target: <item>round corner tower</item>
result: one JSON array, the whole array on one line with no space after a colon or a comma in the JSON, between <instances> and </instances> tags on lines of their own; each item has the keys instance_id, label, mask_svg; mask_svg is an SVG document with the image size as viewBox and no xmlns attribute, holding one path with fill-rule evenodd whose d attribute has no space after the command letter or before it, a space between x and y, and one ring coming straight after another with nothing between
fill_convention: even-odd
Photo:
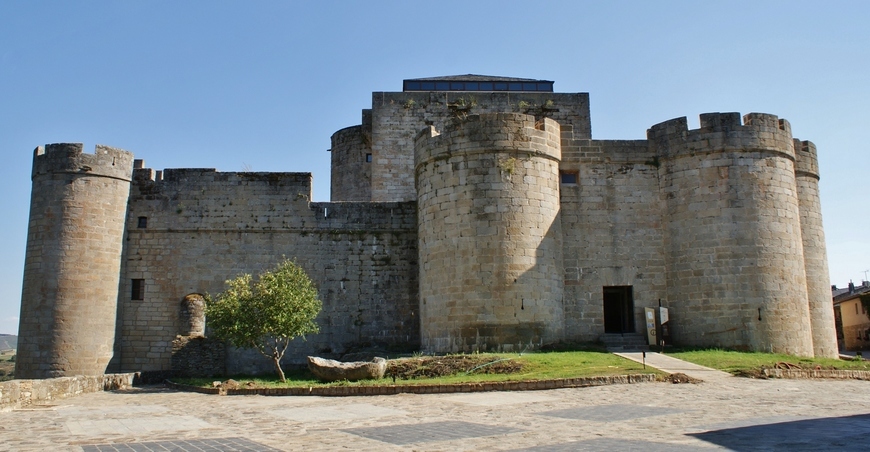
<instances>
[{"instance_id":1,"label":"round corner tower","mask_svg":"<svg viewBox=\"0 0 870 452\"><path fill-rule=\"evenodd\" d=\"M535 347L562 339L564 322L562 307L563 283L559 187L560 129L558 122L548 119L536 123L534 116L499 112L457 119L439 135L431 125L417 136L415 150L415 171L418 208L421 338L423 350L430 352L509 351Z\"/></svg>"},{"instance_id":2,"label":"round corner tower","mask_svg":"<svg viewBox=\"0 0 870 452\"><path fill-rule=\"evenodd\" d=\"M680 118L653 126L648 132L650 144L660 159L660 181L666 214L666 250L669 304L673 311L672 332L675 342L696 346L712 346L813 356L813 350L802 239L800 211L795 174L795 151L789 123L773 115L752 113L741 119L738 113L712 113L701 115L700 130L688 130L686 118Z\"/></svg>"},{"instance_id":3,"label":"round corner tower","mask_svg":"<svg viewBox=\"0 0 870 452\"><path fill-rule=\"evenodd\" d=\"M371 114L364 115L364 121L362 125L348 127L335 132L331 137L331 173L330 198L332 202L354 201L361 202L371 201L371 167L372 163L371 136Z\"/></svg>"},{"instance_id":4,"label":"round corner tower","mask_svg":"<svg viewBox=\"0 0 870 452\"><path fill-rule=\"evenodd\" d=\"M31 201L21 307L18 350L15 373L17 378L46 378L77 375L100 375L104 373L113 353L122 246L133 159L129 152L98 145L95 154L83 154L81 144L51 144L34 150Z\"/></svg>"},{"instance_id":5,"label":"round corner tower","mask_svg":"<svg viewBox=\"0 0 870 452\"><path fill-rule=\"evenodd\" d=\"M816 147L812 142L795 139L794 144L796 158L795 171L800 210L801 226L807 283L807 288L812 330L814 355L818 357L837 358L839 354L835 326L833 307L831 297L829 273L819 191L819 173Z\"/></svg>"}]
</instances>

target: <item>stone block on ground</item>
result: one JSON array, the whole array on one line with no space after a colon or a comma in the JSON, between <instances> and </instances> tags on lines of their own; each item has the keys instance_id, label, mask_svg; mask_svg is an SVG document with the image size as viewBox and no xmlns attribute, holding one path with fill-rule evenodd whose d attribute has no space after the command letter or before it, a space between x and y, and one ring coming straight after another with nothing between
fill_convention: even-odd
<instances>
[{"instance_id":1,"label":"stone block on ground","mask_svg":"<svg viewBox=\"0 0 870 452\"><path fill-rule=\"evenodd\" d=\"M384 358L376 357L371 361L344 362L316 357L308 356L308 369L318 378L325 381L338 381L342 380L353 381L369 379L379 379L383 378L386 368L386 361Z\"/></svg>"}]
</instances>

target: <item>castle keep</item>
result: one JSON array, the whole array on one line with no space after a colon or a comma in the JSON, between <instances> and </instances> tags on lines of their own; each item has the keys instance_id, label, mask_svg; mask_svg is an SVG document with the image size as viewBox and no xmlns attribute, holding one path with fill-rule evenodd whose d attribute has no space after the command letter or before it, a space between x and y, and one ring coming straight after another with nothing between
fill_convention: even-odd
<instances>
[{"instance_id":1,"label":"castle keep","mask_svg":"<svg viewBox=\"0 0 870 452\"><path fill-rule=\"evenodd\" d=\"M468 75L405 80L402 92L375 92L358 125L339 130L332 137L331 202L312 202L310 173L219 172L213 169L150 169L126 151L100 146L90 155L77 144L51 144L34 151L33 180L16 375L29 378L122 371L168 371L181 338L200 335L202 323L190 317L201 310L200 294L221 292L228 277L269 268L286 256L303 266L317 285L324 307L318 319L322 332L292 343L287 358L294 362L308 354L336 355L364 346L435 352L519 351L561 341L595 341L604 336L644 331L644 307L669 307L673 343L829 357L838 356L819 199L816 148L811 142L794 139L788 121L769 114L712 113L701 115L700 129L690 130L684 117L651 126L645 140L593 140L588 93L554 93L551 81ZM266 371L269 363L248 351L229 348L223 357L228 373Z\"/></svg>"}]
</instances>

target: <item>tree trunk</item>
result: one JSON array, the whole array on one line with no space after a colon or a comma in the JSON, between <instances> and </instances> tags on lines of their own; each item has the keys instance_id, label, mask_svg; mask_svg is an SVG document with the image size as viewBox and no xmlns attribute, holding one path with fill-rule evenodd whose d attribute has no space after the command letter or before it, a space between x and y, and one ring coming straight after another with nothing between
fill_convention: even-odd
<instances>
[{"instance_id":1,"label":"tree trunk","mask_svg":"<svg viewBox=\"0 0 870 452\"><path fill-rule=\"evenodd\" d=\"M277 372L281 382L286 382L285 375L281 367L280 362L280 357L274 357L273 355L273 361L275 365Z\"/></svg>"}]
</instances>

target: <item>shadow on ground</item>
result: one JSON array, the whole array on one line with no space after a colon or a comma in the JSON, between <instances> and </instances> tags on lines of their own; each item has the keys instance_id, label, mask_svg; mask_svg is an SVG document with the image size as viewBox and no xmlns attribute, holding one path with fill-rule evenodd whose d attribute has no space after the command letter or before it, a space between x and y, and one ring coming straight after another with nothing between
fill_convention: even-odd
<instances>
[{"instance_id":1,"label":"shadow on ground","mask_svg":"<svg viewBox=\"0 0 870 452\"><path fill-rule=\"evenodd\" d=\"M786 450L790 451L801 450L823 450L864 451L868 450L868 438L870 438L870 413L852 416L810 419L745 426L728 427L689 435L704 441L737 451L762 450Z\"/></svg>"}]
</instances>

